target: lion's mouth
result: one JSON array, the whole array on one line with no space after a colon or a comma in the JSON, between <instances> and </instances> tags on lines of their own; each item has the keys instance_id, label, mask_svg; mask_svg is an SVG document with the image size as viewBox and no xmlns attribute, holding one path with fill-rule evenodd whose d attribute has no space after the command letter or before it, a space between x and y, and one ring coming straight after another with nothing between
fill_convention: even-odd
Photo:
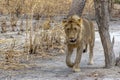
<instances>
[{"instance_id":1,"label":"lion's mouth","mask_svg":"<svg viewBox=\"0 0 120 80\"><path fill-rule=\"evenodd\" d=\"M76 39L70 39L71 44L72 43L74 43L78 40Z\"/></svg>"}]
</instances>

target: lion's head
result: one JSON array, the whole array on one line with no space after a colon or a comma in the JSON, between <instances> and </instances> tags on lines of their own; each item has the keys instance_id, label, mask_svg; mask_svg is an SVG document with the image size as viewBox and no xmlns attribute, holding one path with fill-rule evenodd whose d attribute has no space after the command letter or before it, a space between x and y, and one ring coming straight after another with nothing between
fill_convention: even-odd
<instances>
[{"instance_id":1,"label":"lion's head","mask_svg":"<svg viewBox=\"0 0 120 80\"><path fill-rule=\"evenodd\" d=\"M69 44L76 44L76 43L78 40L81 29L81 26L82 20L79 16L75 15L68 18L68 19L63 21L63 24L66 36L66 39Z\"/></svg>"}]
</instances>

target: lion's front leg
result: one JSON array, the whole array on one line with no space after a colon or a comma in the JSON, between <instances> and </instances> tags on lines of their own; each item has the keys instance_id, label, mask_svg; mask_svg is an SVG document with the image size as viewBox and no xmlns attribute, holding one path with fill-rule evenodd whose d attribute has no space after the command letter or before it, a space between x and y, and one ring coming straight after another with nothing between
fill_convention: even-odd
<instances>
[{"instance_id":1,"label":"lion's front leg","mask_svg":"<svg viewBox=\"0 0 120 80\"><path fill-rule=\"evenodd\" d=\"M73 71L78 72L80 71L80 63L83 50L83 46L81 46L77 48L77 52L75 62L73 67Z\"/></svg>"},{"instance_id":2,"label":"lion's front leg","mask_svg":"<svg viewBox=\"0 0 120 80\"><path fill-rule=\"evenodd\" d=\"M66 59L66 63L68 67L72 68L74 64L71 62L71 56L73 51L74 50L68 47L67 52Z\"/></svg>"}]
</instances>

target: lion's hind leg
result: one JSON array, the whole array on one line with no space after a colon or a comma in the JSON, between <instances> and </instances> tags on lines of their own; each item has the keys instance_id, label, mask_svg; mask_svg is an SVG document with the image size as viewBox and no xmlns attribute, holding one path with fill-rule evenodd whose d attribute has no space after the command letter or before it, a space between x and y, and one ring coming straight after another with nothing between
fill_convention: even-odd
<instances>
[{"instance_id":1,"label":"lion's hind leg","mask_svg":"<svg viewBox=\"0 0 120 80\"><path fill-rule=\"evenodd\" d=\"M84 50L83 48L83 53L87 52L87 48L88 44L86 44Z\"/></svg>"},{"instance_id":2,"label":"lion's hind leg","mask_svg":"<svg viewBox=\"0 0 120 80\"><path fill-rule=\"evenodd\" d=\"M89 60L88 64L91 65L94 63L93 58L93 51L94 45L94 41L90 41L89 44Z\"/></svg>"}]
</instances>

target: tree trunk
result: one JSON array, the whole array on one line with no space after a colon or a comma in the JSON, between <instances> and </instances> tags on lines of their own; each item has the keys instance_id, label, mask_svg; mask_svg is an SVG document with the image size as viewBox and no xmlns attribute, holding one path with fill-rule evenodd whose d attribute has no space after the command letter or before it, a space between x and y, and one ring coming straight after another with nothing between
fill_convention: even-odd
<instances>
[{"instance_id":1,"label":"tree trunk","mask_svg":"<svg viewBox=\"0 0 120 80\"><path fill-rule=\"evenodd\" d=\"M74 15L75 14L81 16L86 2L88 0L73 0L72 3L68 16Z\"/></svg>"},{"instance_id":2,"label":"tree trunk","mask_svg":"<svg viewBox=\"0 0 120 80\"><path fill-rule=\"evenodd\" d=\"M98 25L100 37L101 37L102 45L104 50L105 60L105 67L108 68L113 67L115 64L115 55L113 49L113 45L110 39L109 28L109 15L108 4L109 6L108 1L110 0L94 0L96 15L96 21Z\"/></svg>"}]
</instances>

